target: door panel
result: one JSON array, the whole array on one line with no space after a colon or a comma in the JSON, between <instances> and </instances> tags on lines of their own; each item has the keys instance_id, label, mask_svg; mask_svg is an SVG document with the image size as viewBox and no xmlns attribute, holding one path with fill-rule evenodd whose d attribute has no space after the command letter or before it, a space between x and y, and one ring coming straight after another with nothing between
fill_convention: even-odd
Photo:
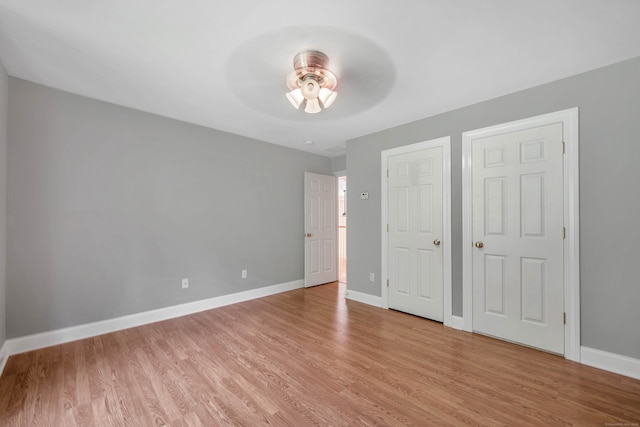
<instances>
[{"instance_id":1,"label":"door panel","mask_svg":"<svg viewBox=\"0 0 640 427\"><path fill-rule=\"evenodd\" d=\"M396 292L405 296L410 296L410 270L409 272L410 264L410 249L405 247L395 247L396 255L396 279L397 287Z\"/></svg>"},{"instance_id":2,"label":"door panel","mask_svg":"<svg viewBox=\"0 0 640 427\"><path fill-rule=\"evenodd\" d=\"M522 308L522 320L544 324L545 322L545 296L546 260L530 258L523 258L521 261L521 272L522 278L521 282Z\"/></svg>"},{"instance_id":3,"label":"door panel","mask_svg":"<svg viewBox=\"0 0 640 427\"><path fill-rule=\"evenodd\" d=\"M390 172L387 183L389 228L388 237L388 266L389 284L388 299L389 307L402 311L439 321L443 321L443 258L442 247L434 242L442 240L443 226L443 147L434 147L388 157L387 166Z\"/></svg>"},{"instance_id":4,"label":"door panel","mask_svg":"<svg viewBox=\"0 0 640 427\"><path fill-rule=\"evenodd\" d=\"M432 250L422 249L417 249L417 266L418 270L417 273L418 279L417 281L420 287L418 294L420 297L432 300L436 297L434 286L434 276L433 272L434 268L434 255Z\"/></svg>"},{"instance_id":5,"label":"door panel","mask_svg":"<svg viewBox=\"0 0 640 427\"><path fill-rule=\"evenodd\" d=\"M557 353L564 354L563 296L564 292L563 230L563 193L562 124L558 123L472 140L473 211L472 216L473 240L483 244L473 248L473 326L476 331Z\"/></svg>"},{"instance_id":6,"label":"door panel","mask_svg":"<svg viewBox=\"0 0 640 427\"><path fill-rule=\"evenodd\" d=\"M433 205L433 185L421 185L417 187L418 209L418 232L423 233L433 233L433 211L435 207Z\"/></svg>"},{"instance_id":7,"label":"door panel","mask_svg":"<svg viewBox=\"0 0 640 427\"><path fill-rule=\"evenodd\" d=\"M505 186L506 182L503 177L485 179L485 235L491 235L500 236L505 234L506 202Z\"/></svg>"},{"instance_id":8,"label":"door panel","mask_svg":"<svg viewBox=\"0 0 640 427\"><path fill-rule=\"evenodd\" d=\"M521 221L522 237L544 237L545 233L544 224L545 176L543 174L529 174L521 177Z\"/></svg>"},{"instance_id":9,"label":"door panel","mask_svg":"<svg viewBox=\"0 0 640 427\"><path fill-rule=\"evenodd\" d=\"M337 177L310 173L305 173L305 287L331 282L337 280L337 241L338 235L337 214Z\"/></svg>"},{"instance_id":10,"label":"door panel","mask_svg":"<svg viewBox=\"0 0 640 427\"><path fill-rule=\"evenodd\" d=\"M505 274L505 256L486 255L484 259L485 269L485 284L484 307L484 312L500 315L505 315L505 297L506 293Z\"/></svg>"}]
</instances>

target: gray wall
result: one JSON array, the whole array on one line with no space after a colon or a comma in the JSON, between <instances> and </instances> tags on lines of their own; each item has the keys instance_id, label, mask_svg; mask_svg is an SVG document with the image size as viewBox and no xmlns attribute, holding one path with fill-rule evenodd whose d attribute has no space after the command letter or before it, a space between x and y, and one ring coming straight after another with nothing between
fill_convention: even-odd
<instances>
[{"instance_id":1,"label":"gray wall","mask_svg":"<svg viewBox=\"0 0 640 427\"><path fill-rule=\"evenodd\" d=\"M346 154L345 156L337 157L331 159L331 171L334 172L342 172L346 170Z\"/></svg>"},{"instance_id":2,"label":"gray wall","mask_svg":"<svg viewBox=\"0 0 640 427\"><path fill-rule=\"evenodd\" d=\"M303 279L303 172L330 173L330 159L65 93L9 77L8 180L8 206L7 337L11 338L296 280ZM190 278L189 290L181 290L181 278ZM248 269L248 279L241 279L241 269Z\"/></svg>"},{"instance_id":3,"label":"gray wall","mask_svg":"<svg viewBox=\"0 0 640 427\"><path fill-rule=\"evenodd\" d=\"M640 57L627 61L527 90L491 100L349 141L347 145L348 193L348 288L377 296L381 295L380 258L380 154L382 150L449 135L452 139L453 315L462 316L462 191L461 134L465 131L579 106L580 120L580 155L581 345L640 359L640 335L637 330L640 320L640 280L638 270L640 255L640 200L638 187L640 178ZM358 193L369 191L369 200L359 200ZM369 271L376 273L376 282L368 282Z\"/></svg>"},{"instance_id":4,"label":"gray wall","mask_svg":"<svg viewBox=\"0 0 640 427\"><path fill-rule=\"evenodd\" d=\"M6 194L7 184L6 165L7 143L7 123L8 91L8 75L1 61L0 62L0 349L3 345L6 337L6 319L5 315L6 311L6 215Z\"/></svg>"}]
</instances>

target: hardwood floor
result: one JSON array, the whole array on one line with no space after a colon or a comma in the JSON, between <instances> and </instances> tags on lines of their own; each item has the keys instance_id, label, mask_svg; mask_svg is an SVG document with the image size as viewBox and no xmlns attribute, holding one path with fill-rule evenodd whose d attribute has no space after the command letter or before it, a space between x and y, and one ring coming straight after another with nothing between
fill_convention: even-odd
<instances>
[{"instance_id":1,"label":"hardwood floor","mask_svg":"<svg viewBox=\"0 0 640 427\"><path fill-rule=\"evenodd\" d=\"M0 382L0 426L33 426L170 425L174 426L263 425L301 426L312 425L465 425L508 426L560 425L597 426L616 425L637 426L640 421L640 381L570 362L556 356L474 334L454 330L433 322L343 299L344 286L336 283L308 289L303 289L10 357Z\"/></svg>"}]
</instances>

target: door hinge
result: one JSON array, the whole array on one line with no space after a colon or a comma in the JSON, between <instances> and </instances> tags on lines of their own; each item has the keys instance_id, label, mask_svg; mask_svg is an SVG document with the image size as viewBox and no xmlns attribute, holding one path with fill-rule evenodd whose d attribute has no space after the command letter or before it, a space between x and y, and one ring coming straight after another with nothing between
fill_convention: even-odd
<instances>
[{"instance_id":1,"label":"door hinge","mask_svg":"<svg viewBox=\"0 0 640 427\"><path fill-rule=\"evenodd\" d=\"M386 172L386 176L389 177L389 169L387 169Z\"/></svg>"},{"instance_id":2,"label":"door hinge","mask_svg":"<svg viewBox=\"0 0 640 427\"><path fill-rule=\"evenodd\" d=\"M389 279L387 279L386 284L388 288L389 286Z\"/></svg>"},{"instance_id":3,"label":"door hinge","mask_svg":"<svg viewBox=\"0 0 640 427\"><path fill-rule=\"evenodd\" d=\"M566 239L566 227L563 227L563 229L562 233L563 239Z\"/></svg>"},{"instance_id":4,"label":"door hinge","mask_svg":"<svg viewBox=\"0 0 640 427\"><path fill-rule=\"evenodd\" d=\"M563 324L566 324L566 312L563 312Z\"/></svg>"},{"instance_id":5,"label":"door hinge","mask_svg":"<svg viewBox=\"0 0 640 427\"><path fill-rule=\"evenodd\" d=\"M389 232L389 224L387 224L387 232Z\"/></svg>"},{"instance_id":6,"label":"door hinge","mask_svg":"<svg viewBox=\"0 0 640 427\"><path fill-rule=\"evenodd\" d=\"M565 143L563 140L562 145L562 153L565 154L566 150L565 152L566 146L565 148Z\"/></svg>"}]
</instances>

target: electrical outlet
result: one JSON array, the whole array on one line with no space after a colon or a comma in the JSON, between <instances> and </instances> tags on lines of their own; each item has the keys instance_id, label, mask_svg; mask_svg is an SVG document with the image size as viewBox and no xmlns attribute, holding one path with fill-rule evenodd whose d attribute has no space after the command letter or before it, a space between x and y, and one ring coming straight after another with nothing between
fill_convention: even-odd
<instances>
[{"instance_id":1,"label":"electrical outlet","mask_svg":"<svg viewBox=\"0 0 640 427\"><path fill-rule=\"evenodd\" d=\"M241 273L241 277L244 279L246 279L248 275L248 273L246 269L243 269Z\"/></svg>"},{"instance_id":2,"label":"electrical outlet","mask_svg":"<svg viewBox=\"0 0 640 427\"><path fill-rule=\"evenodd\" d=\"M373 282L375 281L375 275L372 271L372 273L370 273L369 278L370 281Z\"/></svg>"},{"instance_id":3,"label":"electrical outlet","mask_svg":"<svg viewBox=\"0 0 640 427\"><path fill-rule=\"evenodd\" d=\"M188 278L184 278L183 280L182 278L182 288L185 289L189 287L189 282Z\"/></svg>"}]
</instances>

